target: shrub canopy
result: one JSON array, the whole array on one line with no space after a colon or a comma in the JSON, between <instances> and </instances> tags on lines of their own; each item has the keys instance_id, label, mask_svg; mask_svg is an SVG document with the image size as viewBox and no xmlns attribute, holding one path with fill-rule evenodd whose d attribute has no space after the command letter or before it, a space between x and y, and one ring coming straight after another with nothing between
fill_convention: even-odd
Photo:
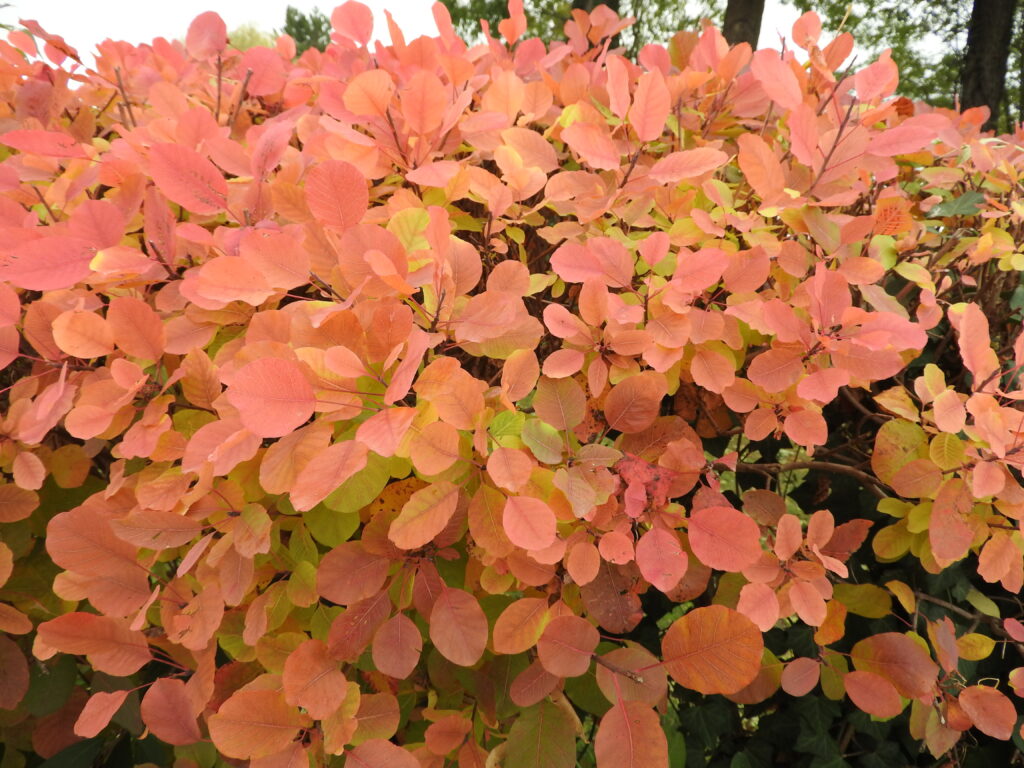
<instances>
[{"instance_id":1,"label":"shrub canopy","mask_svg":"<svg viewBox=\"0 0 1024 768\"><path fill-rule=\"evenodd\" d=\"M980 135L981 111L958 113L892 97L899 75L888 56L855 70L848 33L826 41L814 13L793 26L798 53L727 46L715 28L680 33L629 62L606 44L626 24L605 8L573 14L559 43L520 38L527 22L515 0L497 38L468 49L436 4L440 36L371 47L372 16L356 1L334 10L332 45L296 56L292 40L236 52L214 12L196 18L184 43L102 43L94 68L32 21L0 43L0 361L4 382L0 428L0 704L5 767L25 753L88 761L200 765L485 766L560 768L689 765L896 765L962 753L970 744L995 765L1021 741L1011 690L1024 693L1022 591L1022 390L1020 148L1015 137Z\"/></svg>"}]
</instances>

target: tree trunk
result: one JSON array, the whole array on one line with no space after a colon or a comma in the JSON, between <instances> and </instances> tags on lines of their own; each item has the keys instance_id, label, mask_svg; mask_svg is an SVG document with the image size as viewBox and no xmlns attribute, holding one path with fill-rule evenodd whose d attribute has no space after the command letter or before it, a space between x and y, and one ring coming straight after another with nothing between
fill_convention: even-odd
<instances>
[{"instance_id":1,"label":"tree trunk","mask_svg":"<svg viewBox=\"0 0 1024 768\"><path fill-rule=\"evenodd\" d=\"M988 106L990 116L984 126L987 129L995 129L1001 112L1001 103L1004 97L1009 50L1014 24L1017 0L975 0L969 24L967 42L961 79L961 107L965 109L978 106Z\"/></svg>"},{"instance_id":2,"label":"tree trunk","mask_svg":"<svg viewBox=\"0 0 1024 768\"><path fill-rule=\"evenodd\" d=\"M741 42L747 42L753 49L757 48L765 2L765 0L728 0L724 18L723 33L729 45L735 45Z\"/></svg>"},{"instance_id":3,"label":"tree trunk","mask_svg":"<svg viewBox=\"0 0 1024 768\"><path fill-rule=\"evenodd\" d=\"M618 14L619 10L620 0L573 0L571 8L583 10L590 12L600 5L606 5L612 10Z\"/></svg>"}]
</instances>

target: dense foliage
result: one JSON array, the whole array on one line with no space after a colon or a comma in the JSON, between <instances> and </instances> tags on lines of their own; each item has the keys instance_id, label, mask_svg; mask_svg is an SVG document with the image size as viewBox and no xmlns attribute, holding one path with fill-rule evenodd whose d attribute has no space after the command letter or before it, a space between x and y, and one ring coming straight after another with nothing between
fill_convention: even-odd
<instances>
[{"instance_id":1,"label":"dense foliage","mask_svg":"<svg viewBox=\"0 0 1024 768\"><path fill-rule=\"evenodd\" d=\"M440 36L371 47L372 15L355 1L334 10L332 44L297 55L291 38L241 52L227 47L224 23L212 12L193 21L185 43L105 43L92 70L60 39L28 21L0 43L0 361L3 380L0 461L0 733L4 768L54 757L56 764L431 767L885 766L935 763L1007 765L1022 739L1013 697L1024 693L1022 436L1021 226L1019 137L981 135L982 110L957 113L891 97L899 76L888 56L851 72L849 34L824 41L817 16L805 14L792 30L802 54L728 46L714 28L682 33L628 61L606 45L623 26L607 9L574 13L562 42L526 39L522 2L512 1L498 38L468 49L436 4Z\"/></svg>"}]
</instances>

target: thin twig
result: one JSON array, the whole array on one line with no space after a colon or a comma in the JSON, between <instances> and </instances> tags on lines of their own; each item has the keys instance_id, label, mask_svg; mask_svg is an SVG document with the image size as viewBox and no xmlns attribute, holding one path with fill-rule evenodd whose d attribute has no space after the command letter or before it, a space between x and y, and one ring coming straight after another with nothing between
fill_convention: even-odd
<instances>
[{"instance_id":1,"label":"thin twig","mask_svg":"<svg viewBox=\"0 0 1024 768\"><path fill-rule=\"evenodd\" d=\"M31 187L49 215L52 223L57 223L58 219L40 191L38 187Z\"/></svg>"},{"instance_id":2,"label":"thin twig","mask_svg":"<svg viewBox=\"0 0 1024 768\"><path fill-rule=\"evenodd\" d=\"M601 656L592 653L592 657L596 663L608 669L614 673L627 678L638 684L644 684L644 677L635 671L626 669L609 661Z\"/></svg>"},{"instance_id":3,"label":"thin twig","mask_svg":"<svg viewBox=\"0 0 1024 768\"><path fill-rule=\"evenodd\" d=\"M802 461L786 463L738 463L735 471L782 473L802 469L826 471L840 474L844 474L859 480L866 486L870 488L882 499L888 495L883 491L889 487L877 478L863 471L848 465L834 462L814 461Z\"/></svg>"},{"instance_id":4,"label":"thin twig","mask_svg":"<svg viewBox=\"0 0 1024 768\"><path fill-rule=\"evenodd\" d=\"M233 110L228 123L228 128L233 127L240 113L245 97L246 89L253 74L253 70L247 69L245 76L241 85L241 88L238 99Z\"/></svg>"},{"instance_id":5,"label":"thin twig","mask_svg":"<svg viewBox=\"0 0 1024 768\"><path fill-rule=\"evenodd\" d=\"M223 66L221 54L217 53L217 88L215 110L215 121L219 126L221 108L222 88L222 82Z\"/></svg>"},{"instance_id":6,"label":"thin twig","mask_svg":"<svg viewBox=\"0 0 1024 768\"><path fill-rule=\"evenodd\" d=\"M115 67L115 73L119 90L126 108L128 117L132 128L136 128L137 124L127 92L125 88L119 67Z\"/></svg>"},{"instance_id":7,"label":"thin twig","mask_svg":"<svg viewBox=\"0 0 1024 768\"><path fill-rule=\"evenodd\" d=\"M180 279L180 275L176 272L165 258L153 240L149 239L147 242L150 249L164 268L172 280L176 279Z\"/></svg>"}]
</instances>

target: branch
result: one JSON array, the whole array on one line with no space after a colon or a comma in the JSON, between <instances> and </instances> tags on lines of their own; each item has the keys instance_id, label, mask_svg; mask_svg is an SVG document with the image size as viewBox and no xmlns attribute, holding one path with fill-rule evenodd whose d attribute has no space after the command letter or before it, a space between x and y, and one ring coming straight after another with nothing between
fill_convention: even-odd
<instances>
[{"instance_id":1,"label":"branch","mask_svg":"<svg viewBox=\"0 0 1024 768\"><path fill-rule=\"evenodd\" d=\"M801 469L816 470L843 474L855 478L868 487L881 498L888 497L884 490L891 490L888 486L877 478L863 471L845 464L821 461L802 461L783 464L777 463L738 463L735 471L755 472L762 473L767 472L776 474Z\"/></svg>"}]
</instances>

